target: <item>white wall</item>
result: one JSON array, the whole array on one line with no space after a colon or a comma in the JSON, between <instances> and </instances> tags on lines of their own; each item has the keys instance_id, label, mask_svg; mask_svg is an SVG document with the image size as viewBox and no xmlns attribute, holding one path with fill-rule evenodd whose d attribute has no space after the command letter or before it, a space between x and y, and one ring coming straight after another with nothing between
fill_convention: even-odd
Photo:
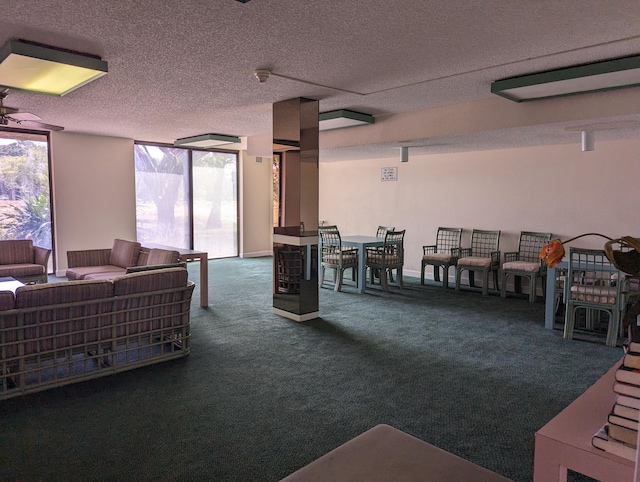
<instances>
[{"instance_id":1,"label":"white wall","mask_svg":"<svg viewBox=\"0 0 640 482\"><path fill-rule=\"evenodd\" d=\"M249 156L243 151L240 159L240 224L240 257L247 257L270 256L272 252L273 215L272 202L272 159Z\"/></svg>"},{"instance_id":2,"label":"white wall","mask_svg":"<svg viewBox=\"0 0 640 482\"><path fill-rule=\"evenodd\" d=\"M597 232L614 237L625 235L640 236L640 201L637 184L640 177L640 141L597 142L595 151L582 153L577 144L436 155L410 156L409 163L400 163L399 158L320 163L320 220L337 225L344 234L375 234L378 224L407 230L405 271L407 275L419 276L422 245L434 243L437 227L463 227L463 247L469 246L471 229L500 229L502 233L500 247L502 252L516 250L519 231L547 231L563 239L582 233ZM381 167L398 167L398 180L394 182L380 182ZM593 236L570 244L574 246L601 248L605 240Z\"/></svg>"},{"instance_id":3,"label":"white wall","mask_svg":"<svg viewBox=\"0 0 640 482\"><path fill-rule=\"evenodd\" d=\"M57 132L51 134L51 147L54 206L54 231L57 274L63 275L67 267L66 252L71 250L112 247L114 238L136 239L135 179L134 168L133 140L118 138Z\"/></svg>"}]
</instances>

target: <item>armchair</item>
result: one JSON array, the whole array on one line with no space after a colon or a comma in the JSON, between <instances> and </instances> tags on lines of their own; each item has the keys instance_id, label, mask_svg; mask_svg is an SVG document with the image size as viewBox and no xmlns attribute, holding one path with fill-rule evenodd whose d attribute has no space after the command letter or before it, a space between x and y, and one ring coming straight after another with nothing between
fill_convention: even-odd
<instances>
[{"instance_id":1,"label":"armchair","mask_svg":"<svg viewBox=\"0 0 640 482\"><path fill-rule=\"evenodd\" d=\"M400 288L404 288L402 275L402 270L404 262L404 247L403 242L405 230L400 231L386 231L384 245L380 247L367 248L366 257L366 264L371 270L370 281L373 285L374 270L378 270L380 274L381 285L384 291L388 291L387 275L394 269L396 269L398 282Z\"/></svg>"},{"instance_id":2,"label":"armchair","mask_svg":"<svg viewBox=\"0 0 640 482\"><path fill-rule=\"evenodd\" d=\"M506 298L506 293L507 277L511 275L514 276L514 290L517 294L521 292L521 278L525 277L529 279L529 302L535 302L537 291L536 281L539 276L543 283L543 295L545 290L544 282L546 278L547 270L547 264L539 258L540 252L543 248L551 240L552 233L522 231L520 234L517 252L506 252L504 263L502 266L502 276L501 297Z\"/></svg>"},{"instance_id":3,"label":"armchair","mask_svg":"<svg viewBox=\"0 0 640 482\"><path fill-rule=\"evenodd\" d=\"M481 271L483 275L482 294L487 296L488 292L488 284L489 272L493 273L494 284L496 291L498 288L498 271L500 267L500 255L499 246L500 230L490 231L473 229L471 237L471 248L454 249L452 252L454 255L458 254L458 261L456 267L456 290L460 290L461 275L463 270L468 270L470 287L475 287L474 271Z\"/></svg>"},{"instance_id":4,"label":"armchair","mask_svg":"<svg viewBox=\"0 0 640 482\"><path fill-rule=\"evenodd\" d=\"M593 329L593 315L598 311L607 313L609 317L606 340L607 346L616 346L620 323L620 305L622 282L620 282L620 272L608 259L603 250L571 248L569 255L569 264L567 276L565 280L565 297L566 303L564 333L564 338L571 340L578 321L577 314L578 309L585 309L585 329Z\"/></svg>"},{"instance_id":5,"label":"armchair","mask_svg":"<svg viewBox=\"0 0 640 482\"><path fill-rule=\"evenodd\" d=\"M51 251L50 249L33 245L33 241L29 239L23 240L4 240L0 241L0 277L12 277L20 281L25 284L40 283L47 283L48 279L47 271L48 269L48 263Z\"/></svg>"},{"instance_id":6,"label":"armchair","mask_svg":"<svg viewBox=\"0 0 640 482\"><path fill-rule=\"evenodd\" d=\"M459 249L461 245L461 240L462 228L455 228L439 227L437 232L435 245L427 245L423 246L423 254L421 266L421 284L425 285L425 268L428 264L433 266L434 281L439 282L440 268L443 268L443 287L448 289L448 274L450 266L456 266L457 262L457 254L452 253L455 249Z\"/></svg>"},{"instance_id":7,"label":"armchair","mask_svg":"<svg viewBox=\"0 0 640 482\"><path fill-rule=\"evenodd\" d=\"M358 254L358 248L353 248L343 247L339 231L336 225L329 226L318 226L318 232L320 236L321 248L321 270L319 284L322 288L326 268L333 269L335 273L334 277L335 281L334 291L341 291L343 278L343 274L346 269L352 269L353 279L357 280Z\"/></svg>"}]
</instances>

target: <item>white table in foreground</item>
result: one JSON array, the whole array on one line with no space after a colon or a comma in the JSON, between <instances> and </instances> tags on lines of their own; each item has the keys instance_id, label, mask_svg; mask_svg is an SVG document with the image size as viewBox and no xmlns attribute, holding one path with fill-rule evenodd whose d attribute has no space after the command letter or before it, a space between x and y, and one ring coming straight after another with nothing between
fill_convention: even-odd
<instances>
[{"instance_id":1,"label":"white table in foreground","mask_svg":"<svg viewBox=\"0 0 640 482\"><path fill-rule=\"evenodd\" d=\"M380 424L347 442L285 478L281 482L310 482L314 481L351 482L399 481L408 482L458 482L463 481L486 482L504 482L508 479L448 452L438 448L388 425Z\"/></svg>"},{"instance_id":2,"label":"white table in foreground","mask_svg":"<svg viewBox=\"0 0 640 482\"><path fill-rule=\"evenodd\" d=\"M366 283L366 247L379 247L384 245L384 238L373 236L354 235L352 236L345 236L341 238L342 244L344 246L350 246L357 247L359 251L358 254L358 289L361 293L365 293Z\"/></svg>"},{"instance_id":3,"label":"white table in foreground","mask_svg":"<svg viewBox=\"0 0 640 482\"><path fill-rule=\"evenodd\" d=\"M534 482L544 482L567 481L568 469L601 481L609 482L616 481L632 482L634 478L634 462L606 452L592 446L591 441L592 437L607 421L607 417L615 401L615 394L612 389L616 370L620 364L617 363L593 385L535 434Z\"/></svg>"}]
</instances>

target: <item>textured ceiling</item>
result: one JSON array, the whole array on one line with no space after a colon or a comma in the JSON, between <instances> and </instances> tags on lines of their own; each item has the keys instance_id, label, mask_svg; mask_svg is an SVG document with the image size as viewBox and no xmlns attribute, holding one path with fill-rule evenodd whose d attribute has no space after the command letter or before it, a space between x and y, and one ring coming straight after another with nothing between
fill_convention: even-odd
<instances>
[{"instance_id":1,"label":"textured ceiling","mask_svg":"<svg viewBox=\"0 0 640 482\"><path fill-rule=\"evenodd\" d=\"M502 78L640 53L640 3L636 0L484 0L252 0L245 4L234 0L192 0L170 1L148 0L4 0L0 12L0 45L11 39L23 39L98 55L109 63L109 74L61 98L16 91L10 92L4 104L39 115L45 122L64 126L67 132L82 132L170 143L177 138L212 132L241 136L259 135L271 131L271 103L289 98L306 97L320 100L320 111L351 109L379 116L398 114L490 98L490 82ZM500 148L534 144L573 142L577 134L556 125L539 125L532 127L442 138L412 139L412 146L430 152ZM325 160L389 156L400 144L387 142L380 144L327 150ZM640 137L638 127L606 131L604 138ZM260 85L252 74L258 68L308 83L276 76ZM601 120L640 120L640 113ZM351 91L346 93L319 85Z\"/></svg>"}]
</instances>

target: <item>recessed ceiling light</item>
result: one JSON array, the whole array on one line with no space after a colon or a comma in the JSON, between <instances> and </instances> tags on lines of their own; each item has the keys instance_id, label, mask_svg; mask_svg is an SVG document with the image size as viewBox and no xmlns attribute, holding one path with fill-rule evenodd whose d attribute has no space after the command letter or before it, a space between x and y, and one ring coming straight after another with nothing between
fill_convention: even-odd
<instances>
[{"instance_id":1,"label":"recessed ceiling light","mask_svg":"<svg viewBox=\"0 0 640 482\"><path fill-rule=\"evenodd\" d=\"M323 131L348 127L371 124L375 124L375 118L368 114L342 109L319 114L319 130Z\"/></svg>"},{"instance_id":2,"label":"recessed ceiling light","mask_svg":"<svg viewBox=\"0 0 640 482\"><path fill-rule=\"evenodd\" d=\"M108 70L108 63L97 57L59 49L39 44L22 41L11 41L0 50L0 86L21 90L61 96L106 74Z\"/></svg>"},{"instance_id":3,"label":"recessed ceiling light","mask_svg":"<svg viewBox=\"0 0 640 482\"><path fill-rule=\"evenodd\" d=\"M209 133L207 134L181 138L174 141L174 146L179 147L187 147L208 148L235 143L240 143L241 141L240 137L218 134Z\"/></svg>"},{"instance_id":4,"label":"recessed ceiling light","mask_svg":"<svg viewBox=\"0 0 640 482\"><path fill-rule=\"evenodd\" d=\"M518 102L535 100L581 93L616 89L636 86L640 86L640 56L634 56L543 72L495 81L491 85L491 92L511 100Z\"/></svg>"}]
</instances>

